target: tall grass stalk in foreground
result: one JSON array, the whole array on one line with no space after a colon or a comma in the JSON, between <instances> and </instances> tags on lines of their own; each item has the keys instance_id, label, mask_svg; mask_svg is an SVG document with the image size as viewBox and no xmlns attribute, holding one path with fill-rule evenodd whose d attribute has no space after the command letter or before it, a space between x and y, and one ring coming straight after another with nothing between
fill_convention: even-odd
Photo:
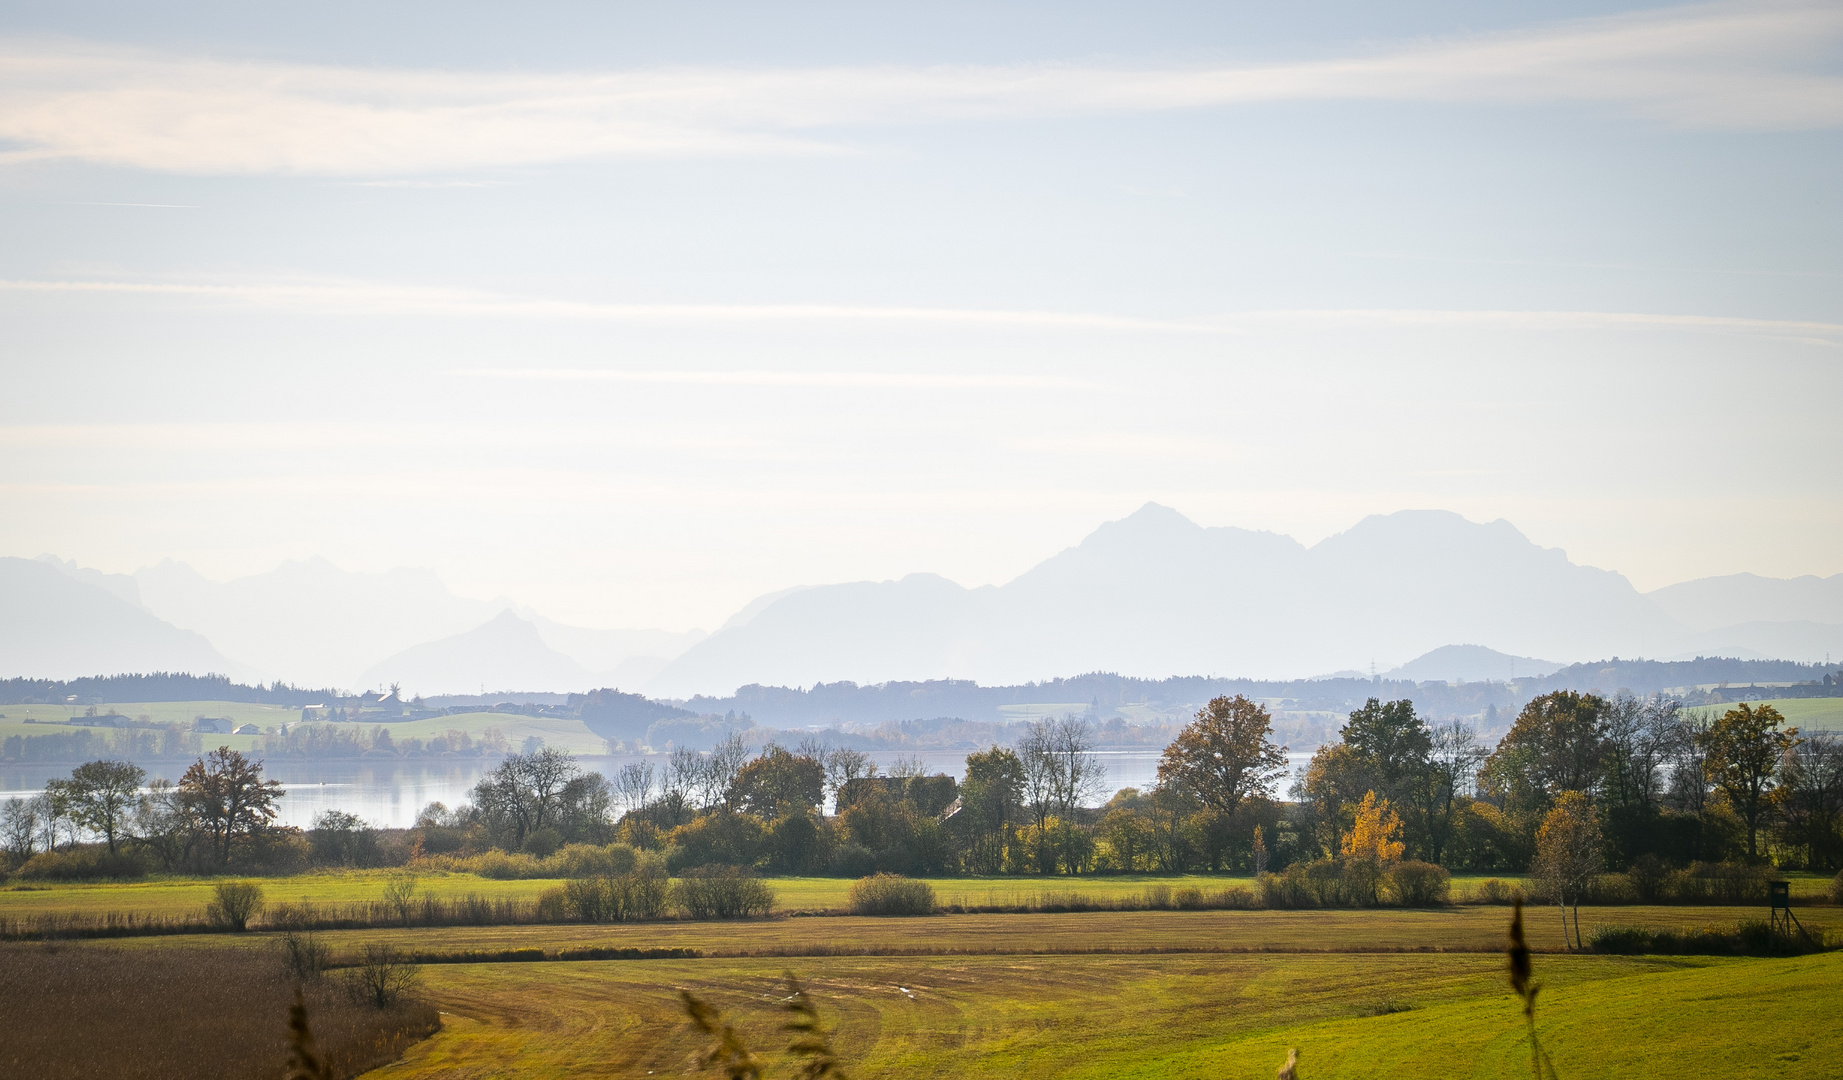
<instances>
[{"instance_id":1,"label":"tall grass stalk in foreground","mask_svg":"<svg viewBox=\"0 0 1843 1080\"><path fill-rule=\"evenodd\" d=\"M785 1052L800 1062L798 1076L803 1080L846 1080L842 1065L833 1049L811 997L796 976L789 971L785 976L789 993L782 1006L791 1016L781 1029L792 1035ZM755 1056L717 1009L685 990L681 990L680 995L688 1017L701 1031L715 1039L715 1045L702 1060L704 1067L719 1066L730 1080L762 1080L764 1069L761 1060Z\"/></svg>"},{"instance_id":2,"label":"tall grass stalk in foreground","mask_svg":"<svg viewBox=\"0 0 1843 1080\"><path fill-rule=\"evenodd\" d=\"M297 982L289 1020L289 1040L290 1052L285 1080L334 1080L334 1075L329 1064L319 1053L309 1024L302 990Z\"/></svg>"},{"instance_id":3,"label":"tall grass stalk in foreground","mask_svg":"<svg viewBox=\"0 0 1843 1080\"><path fill-rule=\"evenodd\" d=\"M1507 951L1511 987L1523 1001L1531 1051L1532 1071L1536 1080L1542 1080L1546 1064L1548 1077L1554 1078L1556 1074L1550 1057L1540 1048L1534 1018L1535 1001L1540 985L1532 980L1531 953L1527 945L1523 927L1522 904L1520 899L1515 901Z\"/></svg>"}]
</instances>

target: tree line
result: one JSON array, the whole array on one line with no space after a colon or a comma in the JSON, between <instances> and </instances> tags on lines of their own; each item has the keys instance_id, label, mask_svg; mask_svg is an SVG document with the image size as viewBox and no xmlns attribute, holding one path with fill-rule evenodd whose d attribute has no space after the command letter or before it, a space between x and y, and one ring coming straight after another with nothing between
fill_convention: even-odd
<instances>
[{"instance_id":1,"label":"tree line","mask_svg":"<svg viewBox=\"0 0 1843 1080\"><path fill-rule=\"evenodd\" d=\"M506 755L482 777L462 806L427 806L411 831L387 835L348 813L328 810L305 832L273 826L279 786L262 778L261 765L223 747L199 758L177 784L144 784L145 774L130 762L91 761L35 798L0 806L0 839L15 865L40 852L93 840L104 856L134 857L170 870L336 863L371 865L499 851L542 860L573 844L624 844L662 857L673 872L718 864L786 874L1063 874L1216 871L1284 872L1301 896L1365 898L1425 889L1445 868L1534 875L1578 897L1594 874L1612 869L1645 881L1697 863L1773 864L1830 871L1843 864L1843 743L1830 734L1802 736L1770 707L1743 703L1720 712L1684 708L1675 700L1556 691L1530 701L1494 747L1461 721L1428 722L1409 700L1367 700L1280 797L1288 763L1266 706L1240 695L1212 699L1162 752L1153 786L1107 793L1094 725L1074 716L1032 722L1014 743L968 754L962 776L930 775L912 758L881 771L865 752L815 741L751 748L737 732L706 752L683 747L659 760L636 761L605 777L551 746Z\"/></svg>"}]
</instances>

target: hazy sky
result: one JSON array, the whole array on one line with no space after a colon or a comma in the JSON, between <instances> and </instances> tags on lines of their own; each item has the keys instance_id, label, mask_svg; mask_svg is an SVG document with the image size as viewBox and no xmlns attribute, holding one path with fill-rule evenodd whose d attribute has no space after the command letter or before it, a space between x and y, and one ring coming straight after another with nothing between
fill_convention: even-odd
<instances>
[{"instance_id":1,"label":"hazy sky","mask_svg":"<svg viewBox=\"0 0 1843 1080\"><path fill-rule=\"evenodd\" d=\"M56 553L112 571L176 556L219 578L318 553L354 570L428 565L465 595L510 595L566 622L710 628L756 594L792 585L937 571L967 584L1003 581L1151 498L1206 524L1275 529L1312 542L1374 512L1433 506L1498 519L1647 588L1705 574L1843 572L1843 4L1667 6L1577 3L815 4L114 4L13 2L0 20L0 554Z\"/></svg>"}]
</instances>

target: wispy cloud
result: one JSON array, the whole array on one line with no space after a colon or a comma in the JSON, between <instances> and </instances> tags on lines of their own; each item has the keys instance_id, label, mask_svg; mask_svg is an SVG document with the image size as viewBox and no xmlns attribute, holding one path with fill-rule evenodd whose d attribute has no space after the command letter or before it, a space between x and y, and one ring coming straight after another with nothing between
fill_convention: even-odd
<instances>
[{"instance_id":1,"label":"wispy cloud","mask_svg":"<svg viewBox=\"0 0 1843 1080\"><path fill-rule=\"evenodd\" d=\"M811 304L629 304L526 297L469 290L407 286L373 282L304 282L211 283L148 281L21 280L0 280L0 292L174 296L251 307L342 313L471 316L631 322L920 322L1148 331L1211 332L1213 328L1193 323L1091 313L1024 310Z\"/></svg>"},{"instance_id":2,"label":"wispy cloud","mask_svg":"<svg viewBox=\"0 0 1843 1080\"><path fill-rule=\"evenodd\" d=\"M1282 101L1356 99L1446 102L1595 102L1666 124L1755 130L1829 127L1843 122L1843 82L1833 64L1843 32L1843 8L1833 3L1752 3L1697 6L1554 24L1515 33L1415 42L1358 56L1241 66L1138 67L1071 64L783 69L674 69L537 74L360 69L191 57L60 41L16 39L0 46L0 137L19 146L0 159L71 158L164 171L210 174L400 175L624 156L836 153L847 144L839 128L1191 109Z\"/></svg>"},{"instance_id":3,"label":"wispy cloud","mask_svg":"<svg viewBox=\"0 0 1843 1080\"><path fill-rule=\"evenodd\" d=\"M742 387L747 388L926 389L1101 389L1100 384L1055 376L829 371L712 370L708 371L638 370L588 368L558 369L456 369L448 374L463 377L517 381L559 381Z\"/></svg>"},{"instance_id":4,"label":"wispy cloud","mask_svg":"<svg viewBox=\"0 0 1843 1080\"><path fill-rule=\"evenodd\" d=\"M0 294L146 295L190 298L204 303L328 314L439 316L675 324L722 323L925 323L1051 330L1102 330L1125 333L1230 334L1283 325L1476 326L1530 329L1652 328L1797 338L1831 346L1843 339L1843 323L1667 313L1566 310L1342 309L1274 309L1205 314L1179 319L1156 319L1096 312L823 304L617 303L518 296L482 291L361 281L203 283L162 281L0 279ZM655 375L587 369L479 369L471 374L501 378L647 381ZM655 380L733 379L738 373L658 373Z\"/></svg>"}]
</instances>

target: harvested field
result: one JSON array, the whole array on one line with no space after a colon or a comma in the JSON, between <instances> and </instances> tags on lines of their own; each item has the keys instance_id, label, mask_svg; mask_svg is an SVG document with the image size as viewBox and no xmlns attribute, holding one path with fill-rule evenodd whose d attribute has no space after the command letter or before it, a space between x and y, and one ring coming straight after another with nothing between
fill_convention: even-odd
<instances>
[{"instance_id":1,"label":"harvested field","mask_svg":"<svg viewBox=\"0 0 1843 1080\"><path fill-rule=\"evenodd\" d=\"M518 949L631 948L691 948L707 956L913 955L1195 952L1501 952L1510 911L1495 906L1429 910L1150 912L1105 912L1020 915L948 915L896 918L859 917L779 918L726 922L426 928L330 931L320 935L338 951L352 951L367 943L388 943L414 952L483 952ZM1583 934L1603 925L1672 928L1733 927L1738 920L1760 918L1758 907L1615 907L1581 909ZM121 939L122 948L263 946L271 935L255 933ZM1530 944L1538 950L1564 952L1560 917L1553 907L1527 909ZM1843 908L1801 911L1800 917L1811 929L1843 930Z\"/></svg>"},{"instance_id":2,"label":"harvested field","mask_svg":"<svg viewBox=\"0 0 1843 1080\"><path fill-rule=\"evenodd\" d=\"M685 1075L705 1043L684 1021L675 993L682 986L719 1006L759 1052L785 1045L776 1006L786 993L781 973L790 966L807 982L854 1078L1047 1077L1060 1076L1271 1077L1291 1044L1331 1075L1332 1042L1347 1048L1337 1060L1356 1067L1379 1031L1378 1050L1405 1051L1400 1020L1442 1051L1412 1057L1410 1068L1339 1071L1335 1075L1434 1077L1519 1074L1501 1065L1522 1029L1519 1006L1504 983L1501 958L1481 956L1264 956L1154 958L1149 957L970 958L652 961L429 968L430 989L450 1014L445 1030L375 1075L384 1079ZM1609 1001L1635 1001L1656 989L1684 986L1644 1019L1645 1050L1661 1068L1617 1075L1695 1075L1699 1051L1689 1040L1654 1040L1663 1021L1691 1022L1697 996L1714 994L1724 1010L1771 983L1777 961L1686 962L1655 958L1544 957L1537 967L1554 1026L1564 1076L1609 1075L1592 1066L1607 1036L1580 1024L1585 1014ZM1837 990L1843 965L1797 975ZM1814 1061L1783 1076L1821 1076Z\"/></svg>"},{"instance_id":3,"label":"harvested field","mask_svg":"<svg viewBox=\"0 0 1843 1080\"><path fill-rule=\"evenodd\" d=\"M46 1080L178 1080L276 1080L285 1059L288 1011L294 992L273 950L175 949L118 950L102 946L0 945L0 1076ZM324 980L308 992L309 1019L319 1048L340 1077L349 1077L394 1059L406 1046L439 1028L437 1009L426 1003L404 1003L384 1011L356 1004Z\"/></svg>"}]
</instances>

